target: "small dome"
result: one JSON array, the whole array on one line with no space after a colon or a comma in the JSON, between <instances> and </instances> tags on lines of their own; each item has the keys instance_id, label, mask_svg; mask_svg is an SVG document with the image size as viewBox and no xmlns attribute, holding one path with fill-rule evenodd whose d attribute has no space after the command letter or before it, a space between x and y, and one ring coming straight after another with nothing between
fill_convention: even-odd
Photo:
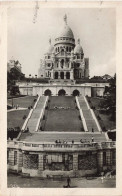
<instances>
[{"instance_id":1,"label":"small dome","mask_svg":"<svg viewBox=\"0 0 122 196\"><path fill-rule=\"evenodd\" d=\"M63 27L60 31L57 36L57 38L62 37L66 37L73 38L74 40L74 36L73 33L71 29L67 24L67 17L65 14L64 19L65 23Z\"/></svg>"},{"instance_id":2,"label":"small dome","mask_svg":"<svg viewBox=\"0 0 122 196\"><path fill-rule=\"evenodd\" d=\"M74 51L75 54L83 54L83 50L80 44L80 39L78 39L78 44L75 46Z\"/></svg>"},{"instance_id":3,"label":"small dome","mask_svg":"<svg viewBox=\"0 0 122 196\"><path fill-rule=\"evenodd\" d=\"M50 46L49 44L49 46L46 52L46 53L50 54L54 51L54 47L55 46L51 45L51 38L49 41Z\"/></svg>"},{"instance_id":4,"label":"small dome","mask_svg":"<svg viewBox=\"0 0 122 196\"><path fill-rule=\"evenodd\" d=\"M47 53L52 53L54 49L54 48L51 44L48 49Z\"/></svg>"}]
</instances>

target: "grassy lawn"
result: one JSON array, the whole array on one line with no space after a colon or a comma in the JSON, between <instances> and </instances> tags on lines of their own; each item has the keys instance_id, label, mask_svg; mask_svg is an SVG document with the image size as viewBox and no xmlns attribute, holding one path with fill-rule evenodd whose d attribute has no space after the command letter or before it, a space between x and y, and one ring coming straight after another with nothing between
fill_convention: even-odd
<instances>
[{"instance_id":1,"label":"grassy lawn","mask_svg":"<svg viewBox=\"0 0 122 196\"><path fill-rule=\"evenodd\" d=\"M101 120L98 119L100 124L103 129L105 127L108 131L110 129L111 130L116 128L116 122L110 120L110 118L111 114L101 114L100 111L99 109L98 111L99 107L100 101L104 100L104 98L99 98L89 97L91 98L87 98L91 101L90 106L94 106L96 110L94 110L95 114L100 116Z\"/></svg>"},{"instance_id":2,"label":"grassy lawn","mask_svg":"<svg viewBox=\"0 0 122 196\"><path fill-rule=\"evenodd\" d=\"M38 98L35 96L27 96L25 97L13 98L13 105L15 105L16 107L17 103L20 107L27 108L30 106L33 106L35 102L34 103L34 99ZM12 105L12 99L8 99L7 102L8 104Z\"/></svg>"},{"instance_id":3,"label":"grassy lawn","mask_svg":"<svg viewBox=\"0 0 122 196\"><path fill-rule=\"evenodd\" d=\"M12 111L7 113L7 128L19 127L18 126L21 128L25 120L24 118L23 120L23 116L26 115L27 118L28 115L30 110L26 109L28 110L22 110Z\"/></svg>"},{"instance_id":4,"label":"grassy lawn","mask_svg":"<svg viewBox=\"0 0 122 196\"><path fill-rule=\"evenodd\" d=\"M59 96L57 97L52 97L50 98L50 102L48 111L46 115L46 122L44 131L62 131L72 132L76 131L77 132L81 131L81 127L83 129L82 121L79 118L80 115L78 109L77 111L74 97L69 96L67 97L63 96ZM68 107L70 109L54 109L54 107L62 107L66 108Z\"/></svg>"}]
</instances>

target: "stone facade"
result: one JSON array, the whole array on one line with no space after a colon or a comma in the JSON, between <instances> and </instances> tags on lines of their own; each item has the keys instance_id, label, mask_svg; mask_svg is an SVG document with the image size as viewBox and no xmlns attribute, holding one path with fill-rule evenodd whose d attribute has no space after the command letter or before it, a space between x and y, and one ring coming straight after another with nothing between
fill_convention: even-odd
<instances>
[{"instance_id":1,"label":"stone facade","mask_svg":"<svg viewBox=\"0 0 122 196\"><path fill-rule=\"evenodd\" d=\"M17 84L19 85L20 94L25 95L34 95L34 96L38 94L39 95L44 96L42 95L51 96L58 96L60 90L64 90L65 91L65 95L68 96L74 95L79 96L85 96L87 95L91 97L102 96L104 95L104 90L106 85L107 86L110 84L106 83L96 84L88 83L77 85L79 84L72 84L74 85L68 84L70 85L66 84L31 84L31 83L27 85L27 83L22 85L21 84ZM97 88L96 86L97 84ZM46 93L47 92L49 93Z\"/></svg>"},{"instance_id":2,"label":"stone facade","mask_svg":"<svg viewBox=\"0 0 122 196\"><path fill-rule=\"evenodd\" d=\"M89 144L84 144L85 149L81 148L76 148L76 144L74 150L73 144L67 145L67 147L63 146L57 145L56 149L53 148L49 150L43 149L41 151L41 147L29 147L25 148L21 145L22 151L20 148L19 151L17 145L15 148L14 142L8 142L8 170L12 170L18 172L18 171L31 176L35 176L46 177L48 176L53 177L53 175L72 176L84 176L90 174L95 174L95 173L103 171L107 169L115 169L115 163L116 155L115 146L115 142L107 142L102 144L102 143L95 146L93 144L93 149L90 147L89 149ZM106 156L104 156L104 151L106 154ZM41 144L37 144L37 146L40 145ZM65 152L61 152L64 151L65 149ZM11 147L14 146L14 148ZM47 146L48 148L48 143ZM46 147L46 143L45 146Z\"/></svg>"},{"instance_id":3,"label":"stone facade","mask_svg":"<svg viewBox=\"0 0 122 196\"><path fill-rule=\"evenodd\" d=\"M75 41L73 33L71 29L67 24L67 16L65 15L64 19L64 23L63 27L57 36L55 40L55 42L53 46L51 43L51 38L49 41L49 46L44 56L44 59L40 61L40 67L38 71L38 77L54 79L69 80L71 80L83 78L88 78L89 76L89 60L88 58L84 58L84 55L83 50L80 44L80 39L78 39L77 43L75 46Z\"/></svg>"}]
</instances>

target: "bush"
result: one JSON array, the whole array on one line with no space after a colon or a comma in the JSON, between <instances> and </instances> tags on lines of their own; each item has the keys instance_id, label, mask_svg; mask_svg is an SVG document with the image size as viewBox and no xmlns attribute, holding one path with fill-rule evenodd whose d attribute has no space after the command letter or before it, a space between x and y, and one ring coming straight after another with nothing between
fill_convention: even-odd
<instances>
[{"instance_id":1,"label":"bush","mask_svg":"<svg viewBox=\"0 0 122 196\"><path fill-rule=\"evenodd\" d=\"M79 120L81 120L81 116L79 114Z\"/></svg>"},{"instance_id":2,"label":"bush","mask_svg":"<svg viewBox=\"0 0 122 196\"><path fill-rule=\"evenodd\" d=\"M101 120L101 118L98 114L97 116L98 120Z\"/></svg>"},{"instance_id":3,"label":"bush","mask_svg":"<svg viewBox=\"0 0 122 196\"><path fill-rule=\"evenodd\" d=\"M23 118L24 121L26 119L26 115L24 115Z\"/></svg>"},{"instance_id":4,"label":"bush","mask_svg":"<svg viewBox=\"0 0 122 196\"><path fill-rule=\"evenodd\" d=\"M36 100L38 99L34 99L34 102L38 101Z\"/></svg>"}]
</instances>

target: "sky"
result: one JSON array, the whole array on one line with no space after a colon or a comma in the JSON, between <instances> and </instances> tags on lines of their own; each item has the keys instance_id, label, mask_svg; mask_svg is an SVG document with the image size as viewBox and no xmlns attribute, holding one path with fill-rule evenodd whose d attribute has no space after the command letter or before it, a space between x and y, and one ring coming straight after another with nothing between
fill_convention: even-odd
<instances>
[{"instance_id":1,"label":"sky","mask_svg":"<svg viewBox=\"0 0 122 196\"><path fill-rule=\"evenodd\" d=\"M49 39L51 38L53 44L54 44L56 36L64 23L63 18L66 13L68 26L72 29L75 39L75 43L77 43L77 39L80 38L80 42L84 52L84 56L89 58L90 77L96 76L101 76L107 74L113 76L116 71L116 13L114 8L57 8L38 8L37 13L36 22L34 23L35 8L8 8L8 36L7 59L8 61L12 58L19 61L22 66L22 71L27 77L30 73L33 76L38 73L38 70L40 66L40 59L44 59L44 54L47 50L49 46Z\"/></svg>"}]
</instances>

